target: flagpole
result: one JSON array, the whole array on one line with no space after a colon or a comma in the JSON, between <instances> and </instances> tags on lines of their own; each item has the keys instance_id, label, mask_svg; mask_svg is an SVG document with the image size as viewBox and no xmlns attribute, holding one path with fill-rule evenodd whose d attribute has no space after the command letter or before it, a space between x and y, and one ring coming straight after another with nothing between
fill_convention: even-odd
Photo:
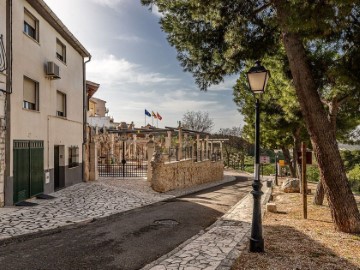
<instances>
[{"instance_id":1,"label":"flagpole","mask_svg":"<svg viewBox=\"0 0 360 270\"><path fill-rule=\"evenodd\" d=\"M146 127L146 113L145 116L144 123L145 121L144 127Z\"/></svg>"},{"instance_id":2,"label":"flagpole","mask_svg":"<svg viewBox=\"0 0 360 270\"><path fill-rule=\"evenodd\" d=\"M158 127L158 117L157 119L157 129Z\"/></svg>"},{"instance_id":3,"label":"flagpole","mask_svg":"<svg viewBox=\"0 0 360 270\"><path fill-rule=\"evenodd\" d=\"M154 126L154 120L153 122L154 119L152 115L151 118L152 116L152 126Z\"/></svg>"}]
</instances>

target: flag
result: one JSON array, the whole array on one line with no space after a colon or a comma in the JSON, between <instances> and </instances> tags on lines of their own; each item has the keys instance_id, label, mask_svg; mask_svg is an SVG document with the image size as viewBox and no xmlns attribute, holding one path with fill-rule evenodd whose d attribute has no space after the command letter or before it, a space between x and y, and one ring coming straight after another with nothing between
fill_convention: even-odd
<instances>
[{"instance_id":1,"label":"flag","mask_svg":"<svg viewBox=\"0 0 360 270\"><path fill-rule=\"evenodd\" d=\"M145 115L151 117L150 111L149 113L145 108Z\"/></svg>"},{"instance_id":2,"label":"flag","mask_svg":"<svg viewBox=\"0 0 360 270\"><path fill-rule=\"evenodd\" d=\"M162 120L162 116L157 112L157 118L161 121Z\"/></svg>"},{"instance_id":3,"label":"flag","mask_svg":"<svg viewBox=\"0 0 360 270\"><path fill-rule=\"evenodd\" d=\"M152 115L156 120L157 118L156 114L152 111Z\"/></svg>"}]
</instances>

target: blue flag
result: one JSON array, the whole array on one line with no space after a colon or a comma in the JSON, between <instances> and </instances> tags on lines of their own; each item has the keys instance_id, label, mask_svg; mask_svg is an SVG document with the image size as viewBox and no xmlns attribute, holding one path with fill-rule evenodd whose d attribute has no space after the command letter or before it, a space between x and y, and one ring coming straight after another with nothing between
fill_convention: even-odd
<instances>
[{"instance_id":1,"label":"blue flag","mask_svg":"<svg viewBox=\"0 0 360 270\"><path fill-rule=\"evenodd\" d=\"M149 113L145 108L145 115L151 117L150 111Z\"/></svg>"}]
</instances>

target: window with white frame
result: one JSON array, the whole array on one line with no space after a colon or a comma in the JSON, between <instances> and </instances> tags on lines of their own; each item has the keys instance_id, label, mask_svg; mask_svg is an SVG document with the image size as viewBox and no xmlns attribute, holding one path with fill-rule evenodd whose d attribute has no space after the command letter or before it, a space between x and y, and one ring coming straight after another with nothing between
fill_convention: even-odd
<instances>
[{"instance_id":1,"label":"window with white frame","mask_svg":"<svg viewBox=\"0 0 360 270\"><path fill-rule=\"evenodd\" d=\"M63 62L66 63L66 46L58 39L56 39L56 57Z\"/></svg>"},{"instance_id":2,"label":"window with white frame","mask_svg":"<svg viewBox=\"0 0 360 270\"><path fill-rule=\"evenodd\" d=\"M69 162L68 167L70 168L74 167L79 166L79 147L77 146L70 146L69 149Z\"/></svg>"},{"instance_id":3,"label":"window with white frame","mask_svg":"<svg viewBox=\"0 0 360 270\"><path fill-rule=\"evenodd\" d=\"M23 108L25 109L38 111L39 109L39 97L38 99L39 93L39 83L27 77L24 77L23 88Z\"/></svg>"},{"instance_id":4,"label":"window with white frame","mask_svg":"<svg viewBox=\"0 0 360 270\"><path fill-rule=\"evenodd\" d=\"M37 19L28 11L25 8L24 13L24 33L28 35L30 37L37 41L39 41L39 23Z\"/></svg>"},{"instance_id":5,"label":"window with white frame","mask_svg":"<svg viewBox=\"0 0 360 270\"><path fill-rule=\"evenodd\" d=\"M56 100L57 98L56 114L57 116L66 117L66 94L63 93L59 91L57 91L57 95Z\"/></svg>"}]
</instances>

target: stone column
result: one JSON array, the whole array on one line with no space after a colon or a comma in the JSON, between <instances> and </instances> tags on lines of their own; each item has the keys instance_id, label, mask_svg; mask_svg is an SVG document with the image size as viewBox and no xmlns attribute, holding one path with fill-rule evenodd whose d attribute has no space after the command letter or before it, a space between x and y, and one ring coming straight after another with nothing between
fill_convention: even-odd
<instances>
[{"instance_id":1,"label":"stone column","mask_svg":"<svg viewBox=\"0 0 360 270\"><path fill-rule=\"evenodd\" d=\"M197 150L196 148L197 154L197 161L198 161L202 160L200 158L200 134L198 134L196 135L197 145Z\"/></svg>"},{"instance_id":2,"label":"stone column","mask_svg":"<svg viewBox=\"0 0 360 270\"><path fill-rule=\"evenodd\" d=\"M90 144L89 142L89 157L90 155L89 169L90 173L89 174L89 181L94 181L98 180L99 176L98 175L98 170L97 151L97 146L95 142L91 142Z\"/></svg>"},{"instance_id":3,"label":"stone column","mask_svg":"<svg viewBox=\"0 0 360 270\"><path fill-rule=\"evenodd\" d=\"M114 150L114 134L110 134L110 158L111 156L110 164L114 163L113 162Z\"/></svg>"},{"instance_id":4,"label":"stone column","mask_svg":"<svg viewBox=\"0 0 360 270\"><path fill-rule=\"evenodd\" d=\"M183 144L185 148L185 157L183 158L189 158L190 153L189 152L188 138L188 134L186 133L184 133L184 142Z\"/></svg>"},{"instance_id":5,"label":"stone column","mask_svg":"<svg viewBox=\"0 0 360 270\"><path fill-rule=\"evenodd\" d=\"M165 140L165 146L167 149L168 152L169 150L169 149L171 146L171 141L172 131L167 131L167 138Z\"/></svg>"},{"instance_id":6,"label":"stone column","mask_svg":"<svg viewBox=\"0 0 360 270\"><path fill-rule=\"evenodd\" d=\"M179 149L178 147L178 160L182 160L182 155L183 157L182 153L183 141L182 135L183 136L182 128L180 127L179 126L178 136L179 140L178 138L179 145L178 143L179 147L178 145Z\"/></svg>"},{"instance_id":7,"label":"stone column","mask_svg":"<svg viewBox=\"0 0 360 270\"><path fill-rule=\"evenodd\" d=\"M155 144L153 140L151 138L147 144L147 154L148 158L147 165L147 181L151 182L152 175L151 162L155 149Z\"/></svg>"},{"instance_id":8,"label":"stone column","mask_svg":"<svg viewBox=\"0 0 360 270\"><path fill-rule=\"evenodd\" d=\"M204 160L205 158L204 159L205 155L205 140L203 139L202 138L201 143L202 156L201 160Z\"/></svg>"},{"instance_id":9,"label":"stone column","mask_svg":"<svg viewBox=\"0 0 360 270\"><path fill-rule=\"evenodd\" d=\"M222 141L220 141L220 150L221 156L221 160L223 160L223 152L222 145Z\"/></svg>"},{"instance_id":10,"label":"stone column","mask_svg":"<svg viewBox=\"0 0 360 270\"><path fill-rule=\"evenodd\" d=\"M134 153L133 153L136 158L137 156L137 135L135 134L133 134L133 143Z\"/></svg>"},{"instance_id":11,"label":"stone column","mask_svg":"<svg viewBox=\"0 0 360 270\"><path fill-rule=\"evenodd\" d=\"M206 159L209 159L209 144L208 146L209 135L206 135L205 142L205 153Z\"/></svg>"}]
</instances>

